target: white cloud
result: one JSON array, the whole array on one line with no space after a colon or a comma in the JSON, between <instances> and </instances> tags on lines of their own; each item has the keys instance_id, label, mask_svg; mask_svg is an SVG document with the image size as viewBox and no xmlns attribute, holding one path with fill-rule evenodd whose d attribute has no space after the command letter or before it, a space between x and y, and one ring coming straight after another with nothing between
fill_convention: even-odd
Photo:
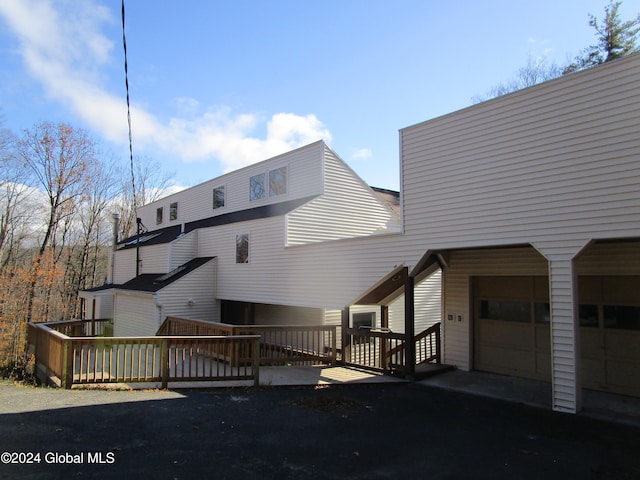
<instances>
[{"instance_id":1,"label":"white cloud","mask_svg":"<svg viewBox=\"0 0 640 480\"><path fill-rule=\"evenodd\" d=\"M354 160L366 160L372 157L372 152L370 149L366 148L361 148L359 149L354 149L351 154L351 158Z\"/></svg>"},{"instance_id":2,"label":"white cloud","mask_svg":"<svg viewBox=\"0 0 640 480\"><path fill-rule=\"evenodd\" d=\"M93 0L74 1L58 0L1 0L0 15L14 33L19 42L21 55L30 74L41 83L50 99L65 106L78 116L93 130L111 142L123 144L128 140L125 99L111 94L101 83L100 71L112 58L115 43L101 33L101 29L115 21L111 12ZM266 120L266 138L254 136L254 130L265 123L264 117L251 113L235 113L224 107L199 113L202 109L196 98L175 98L175 116L164 122L151 112L133 103L131 110L133 136L138 148L151 147L160 149L186 161L218 159L226 170L231 170L320 139L331 140L331 134L314 115L299 115L292 113L276 113Z\"/></svg>"}]
</instances>

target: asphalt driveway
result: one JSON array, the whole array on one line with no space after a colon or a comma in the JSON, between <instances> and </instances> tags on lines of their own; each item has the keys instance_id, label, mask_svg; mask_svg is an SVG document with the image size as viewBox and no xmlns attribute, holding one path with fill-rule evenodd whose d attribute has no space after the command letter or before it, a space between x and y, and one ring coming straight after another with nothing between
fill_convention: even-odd
<instances>
[{"instance_id":1,"label":"asphalt driveway","mask_svg":"<svg viewBox=\"0 0 640 480\"><path fill-rule=\"evenodd\" d=\"M314 387L169 391L72 391L0 385L0 479L98 478L221 479L460 479L631 479L640 478L640 428L575 416L420 385L404 383L337 387Z\"/></svg>"}]
</instances>

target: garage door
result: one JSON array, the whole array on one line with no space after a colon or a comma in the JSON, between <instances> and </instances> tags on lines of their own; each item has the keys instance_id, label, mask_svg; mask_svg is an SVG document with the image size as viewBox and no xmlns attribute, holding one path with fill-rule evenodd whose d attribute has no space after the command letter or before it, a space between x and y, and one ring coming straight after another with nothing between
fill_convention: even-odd
<instances>
[{"instance_id":1,"label":"garage door","mask_svg":"<svg viewBox=\"0 0 640 480\"><path fill-rule=\"evenodd\" d=\"M541 380L550 380L550 343L548 285L548 277L475 277L474 282L474 369ZM581 351L581 374L584 387L627 395L640 396L640 276L582 276L578 278Z\"/></svg>"},{"instance_id":2,"label":"garage door","mask_svg":"<svg viewBox=\"0 0 640 480\"><path fill-rule=\"evenodd\" d=\"M478 370L550 381L550 338L549 321L548 282L547 277L475 277L474 282L475 301L474 344L474 368Z\"/></svg>"},{"instance_id":3,"label":"garage door","mask_svg":"<svg viewBox=\"0 0 640 480\"><path fill-rule=\"evenodd\" d=\"M640 276L608 276L584 277L580 276L579 281L579 314L580 320L582 379L583 387L640 397Z\"/></svg>"}]
</instances>

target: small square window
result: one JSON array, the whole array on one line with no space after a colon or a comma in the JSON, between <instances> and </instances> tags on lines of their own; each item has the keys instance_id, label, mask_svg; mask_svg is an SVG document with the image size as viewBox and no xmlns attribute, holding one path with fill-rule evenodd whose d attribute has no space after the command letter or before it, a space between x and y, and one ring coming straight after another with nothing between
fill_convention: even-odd
<instances>
[{"instance_id":1,"label":"small square window","mask_svg":"<svg viewBox=\"0 0 640 480\"><path fill-rule=\"evenodd\" d=\"M287 192L287 167L281 167L281 168L274 170L269 171L269 196L271 197L286 194Z\"/></svg>"},{"instance_id":2,"label":"small square window","mask_svg":"<svg viewBox=\"0 0 640 480\"><path fill-rule=\"evenodd\" d=\"M250 177L250 201L253 201L265 198L265 173Z\"/></svg>"},{"instance_id":3,"label":"small square window","mask_svg":"<svg viewBox=\"0 0 640 480\"><path fill-rule=\"evenodd\" d=\"M170 221L176 220L178 217L178 203L176 202L174 202L170 204Z\"/></svg>"},{"instance_id":4,"label":"small square window","mask_svg":"<svg viewBox=\"0 0 640 480\"><path fill-rule=\"evenodd\" d=\"M156 211L156 224L161 224L163 221L163 207L159 207Z\"/></svg>"},{"instance_id":5,"label":"small square window","mask_svg":"<svg viewBox=\"0 0 640 480\"><path fill-rule=\"evenodd\" d=\"M214 188L213 191L213 209L216 209L221 208L225 206L225 186L219 186L221 187Z\"/></svg>"},{"instance_id":6,"label":"small square window","mask_svg":"<svg viewBox=\"0 0 640 480\"><path fill-rule=\"evenodd\" d=\"M236 264L245 264L249 263L249 234L241 234L236 236Z\"/></svg>"}]
</instances>

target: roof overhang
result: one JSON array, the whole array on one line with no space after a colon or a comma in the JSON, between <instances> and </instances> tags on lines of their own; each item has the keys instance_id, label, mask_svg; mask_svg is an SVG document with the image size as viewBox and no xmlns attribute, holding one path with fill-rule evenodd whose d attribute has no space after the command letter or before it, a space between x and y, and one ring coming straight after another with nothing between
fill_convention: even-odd
<instances>
[{"instance_id":1,"label":"roof overhang","mask_svg":"<svg viewBox=\"0 0 640 480\"><path fill-rule=\"evenodd\" d=\"M385 305L401 295L404 291L404 286L408 277L408 267L401 265L396 267L357 298L349 304L352 305Z\"/></svg>"}]
</instances>

